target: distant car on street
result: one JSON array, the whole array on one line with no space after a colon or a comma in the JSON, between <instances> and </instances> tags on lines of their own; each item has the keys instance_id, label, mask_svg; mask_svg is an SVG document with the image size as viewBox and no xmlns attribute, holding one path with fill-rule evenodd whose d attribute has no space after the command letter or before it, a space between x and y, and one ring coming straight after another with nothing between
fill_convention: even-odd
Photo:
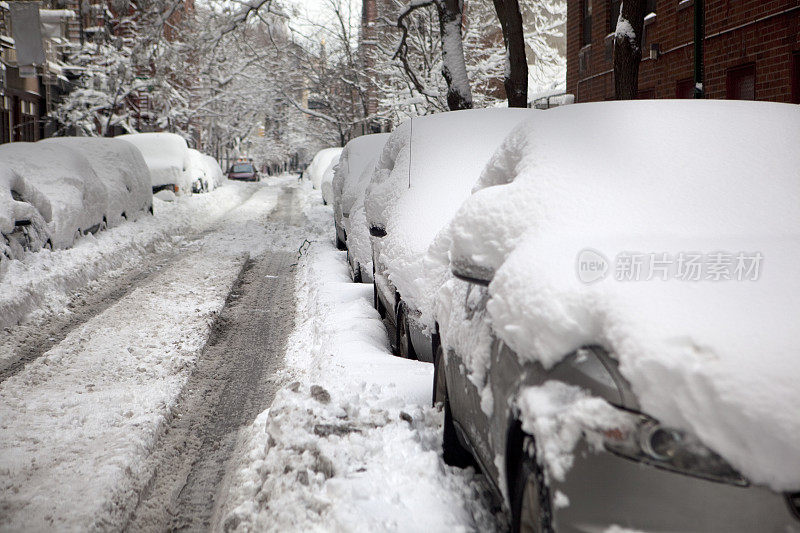
<instances>
[{"instance_id":1,"label":"distant car on street","mask_svg":"<svg viewBox=\"0 0 800 533\"><path fill-rule=\"evenodd\" d=\"M236 162L229 169L227 177L231 180L250 181L256 182L261 180L260 175L252 164L248 162Z\"/></svg>"},{"instance_id":2,"label":"distant car on street","mask_svg":"<svg viewBox=\"0 0 800 533\"><path fill-rule=\"evenodd\" d=\"M443 459L457 466L478 465L512 516L512 532L575 532L615 530L705 532L800 531L800 396L795 313L800 290L797 266L800 261L800 107L777 103L655 100L582 104L545 111L518 127L491 158L474 189L429 251L426 263L433 270L449 264L437 290L433 402L444 407ZM648 132L621 142L608 131Z\"/></svg>"}]
</instances>

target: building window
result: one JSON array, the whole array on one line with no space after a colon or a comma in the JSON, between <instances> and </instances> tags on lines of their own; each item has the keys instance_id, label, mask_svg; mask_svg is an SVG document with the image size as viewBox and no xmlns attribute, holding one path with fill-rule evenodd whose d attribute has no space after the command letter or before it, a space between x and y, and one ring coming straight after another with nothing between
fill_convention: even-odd
<instances>
[{"instance_id":1,"label":"building window","mask_svg":"<svg viewBox=\"0 0 800 533\"><path fill-rule=\"evenodd\" d=\"M582 38L581 45L584 46L591 44L592 40L592 9L591 0L582 0Z\"/></svg>"},{"instance_id":2,"label":"building window","mask_svg":"<svg viewBox=\"0 0 800 533\"><path fill-rule=\"evenodd\" d=\"M792 59L792 102L796 104L800 104L800 51L798 51L793 54Z\"/></svg>"},{"instance_id":3,"label":"building window","mask_svg":"<svg viewBox=\"0 0 800 533\"><path fill-rule=\"evenodd\" d=\"M615 32L620 13L621 0L609 0L608 6L609 8L608 33L613 33Z\"/></svg>"},{"instance_id":4,"label":"building window","mask_svg":"<svg viewBox=\"0 0 800 533\"><path fill-rule=\"evenodd\" d=\"M755 64L749 64L729 69L727 73L727 99L736 100L755 100Z\"/></svg>"},{"instance_id":5,"label":"building window","mask_svg":"<svg viewBox=\"0 0 800 533\"><path fill-rule=\"evenodd\" d=\"M676 83L676 99L690 99L694 98L694 80L690 78L688 79L681 80Z\"/></svg>"}]
</instances>

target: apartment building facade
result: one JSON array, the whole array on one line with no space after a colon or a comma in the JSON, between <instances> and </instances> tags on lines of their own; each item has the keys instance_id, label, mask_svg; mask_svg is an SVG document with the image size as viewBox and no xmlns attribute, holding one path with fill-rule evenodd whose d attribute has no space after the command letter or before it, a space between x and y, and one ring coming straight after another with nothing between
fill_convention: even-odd
<instances>
[{"instance_id":1,"label":"apartment building facade","mask_svg":"<svg viewBox=\"0 0 800 533\"><path fill-rule=\"evenodd\" d=\"M703 90L705 98L758 100L800 103L800 0L649 0L642 43L643 54L639 74L639 98L692 98L695 84L693 75L695 2L702 1L705 23L703 43ZM567 88L577 102L601 101L615 98L613 71L613 36L620 8L620 0L568 0L567 29Z\"/></svg>"}]
</instances>

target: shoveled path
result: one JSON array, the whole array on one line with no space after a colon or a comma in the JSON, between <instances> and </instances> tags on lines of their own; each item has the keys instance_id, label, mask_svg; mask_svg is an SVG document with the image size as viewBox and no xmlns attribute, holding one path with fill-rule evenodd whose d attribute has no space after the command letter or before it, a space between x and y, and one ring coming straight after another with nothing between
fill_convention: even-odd
<instances>
[{"instance_id":1,"label":"shoveled path","mask_svg":"<svg viewBox=\"0 0 800 533\"><path fill-rule=\"evenodd\" d=\"M287 339L293 328L295 303L294 286L296 252L275 251L266 253L246 264L219 317L194 371L182 392L170 422L148 462L151 477L140 494L138 502L124 528L131 531L192 531L207 530L212 526L220 495L224 493L228 462L236 447L239 429L250 425L259 413L270 406L278 385L275 374L280 369ZM273 226L297 227L303 224L304 218L296 201L296 188L283 189L267 224Z\"/></svg>"}]
</instances>

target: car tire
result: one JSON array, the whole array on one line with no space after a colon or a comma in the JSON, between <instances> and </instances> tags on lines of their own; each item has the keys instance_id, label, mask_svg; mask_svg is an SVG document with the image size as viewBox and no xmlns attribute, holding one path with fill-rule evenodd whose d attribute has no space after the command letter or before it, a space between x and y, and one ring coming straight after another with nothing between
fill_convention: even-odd
<instances>
[{"instance_id":1,"label":"car tire","mask_svg":"<svg viewBox=\"0 0 800 533\"><path fill-rule=\"evenodd\" d=\"M512 533L552 533L552 511L550 495L545 479L544 470L536 459L535 452L528 451L535 448L532 438L526 436L517 470L514 476L514 489L511 495Z\"/></svg>"},{"instance_id":2,"label":"car tire","mask_svg":"<svg viewBox=\"0 0 800 533\"><path fill-rule=\"evenodd\" d=\"M449 401L444 371L444 359L441 347L439 347L435 356L434 377L434 404L439 403L443 405L444 416L442 438L442 459L448 465L460 468L464 468L477 465L471 453L459 441ZM437 403L437 382L441 385L438 390L439 398Z\"/></svg>"},{"instance_id":3,"label":"car tire","mask_svg":"<svg viewBox=\"0 0 800 533\"><path fill-rule=\"evenodd\" d=\"M408 359L418 360L418 358L411 341L408 325L407 311L407 307L405 303L401 301L398 305L396 316L396 328L397 350L399 356Z\"/></svg>"},{"instance_id":4,"label":"car tire","mask_svg":"<svg viewBox=\"0 0 800 533\"><path fill-rule=\"evenodd\" d=\"M347 247L345 243L338 237L338 233L337 232L336 241L336 245L338 250L342 251L347 250Z\"/></svg>"},{"instance_id":5,"label":"car tire","mask_svg":"<svg viewBox=\"0 0 800 533\"><path fill-rule=\"evenodd\" d=\"M363 283L363 278L360 265L357 262L353 270L353 282L356 283Z\"/></svg>"}]
</instances>

